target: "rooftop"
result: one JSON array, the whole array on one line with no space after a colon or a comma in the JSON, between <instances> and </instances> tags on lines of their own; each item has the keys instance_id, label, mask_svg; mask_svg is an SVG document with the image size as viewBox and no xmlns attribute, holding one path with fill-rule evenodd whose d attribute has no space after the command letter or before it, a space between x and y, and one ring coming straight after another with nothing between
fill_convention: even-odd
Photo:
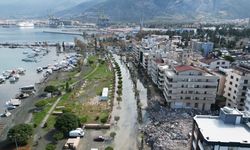
<instances>
[{"instance_id":1,"label":"rooftop","mask_svg":"<svg viewBox=\"0 0 250 150\"><path fill-rule=\"evenodd\" d=\"M209 64L213 62L218 60L222 60L223 59L211 58L212 59L202 58L204 59L200 59L200 62L207 64ZM226 60L225 59L225 61L226 61Z\"/></svg>"},{"instance_id":2,"label":"rooftop","mask_svg":"<svg viewBox=\"0 0 250 150\"><path fill-rule=\"evenodd\" d=\"M196 122L200 131L205 139L209 142L226 142L224 143L232 142L246 144L250 144L250 132L248 128L242 124L236 125L230 124L226 124L222 121L218 115L217 117L211 116L195 116L194 119Z\"/></svg>"},{"instance_id":3,"label":"rooftop","mask_svg":"<svg viewBox=\"0 0 250 150\"><path fill-rule=\"evenodd\" d=\"M203 72L204 71L196 67L187 65L178 65L180 66L175 66L174 68L177 72L181 72L185 71L194 70Z\"/></svg>"}]
</instances>

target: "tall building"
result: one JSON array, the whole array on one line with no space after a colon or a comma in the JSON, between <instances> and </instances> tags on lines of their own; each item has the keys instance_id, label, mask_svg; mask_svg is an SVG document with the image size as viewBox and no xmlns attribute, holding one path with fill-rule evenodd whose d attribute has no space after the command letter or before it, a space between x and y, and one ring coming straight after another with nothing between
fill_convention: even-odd
<instances>
[{"instance_id":1,"label":"tall building","mask_svg":"<svg viewBox=\"0 0 250 150\"><path fill-rule=\"evenodd\" d=\"M201 51L202 55L205 57L207 57L209 53L213 51L214 43L210 42L199 42L198 40L194 39L192 39L191 42L191 46L194 51Z\"/></svg>"},{"instance_id":2,"label":"tall building","mask_svg":"<svg viewBox=\"0 0 250 150\"><path fill-rule=\"evenodd\" d=\"M234 68L233 71L229 72L226 78L226 80L224 92L224 96L226 99L226 105L233 108L236 108L242 111L244 109L246 97L247 88L250 87L250 65L248 64L240 64L240 65Z\"/></svg>"},{"instance_id":3,"label":"tall building","mask_svg":"<svg viewBox=\"0 0 250 150\"><path fill-rule=\"evenodd\" d=\"M202 115L194 117L193 122L192 136L191 145L191 150L250 150L250 115L246 113L241 112L236 109L233 109L226 107L220 109L220 116L206 116Z\"/></svg>"},{"instance_id":4,"label":"tall building","mask_svg":"<svg viewBox=\"0 0 250 150\"><path fill-rule=\"evenodd\" d=\"M246 95L245 108L246 111L250 112L250 89L248 89Z\"/></svg>"},{"instance_id":5,"label":"tall building","mask_svg":"<svg viewBox=\"0 0 250 150\"><path fill-rule=\"evenodd\" d=\"M193 66L181 65L179 66L174 66L172 70L166 70L165 73L165 80L164 89L163 93L167 102L171 108L193 108L203 110L210 110L211 104L215 104L215 100L218 82L218 77L215 76L199 68Z\"/></svg>"}]
</instances>

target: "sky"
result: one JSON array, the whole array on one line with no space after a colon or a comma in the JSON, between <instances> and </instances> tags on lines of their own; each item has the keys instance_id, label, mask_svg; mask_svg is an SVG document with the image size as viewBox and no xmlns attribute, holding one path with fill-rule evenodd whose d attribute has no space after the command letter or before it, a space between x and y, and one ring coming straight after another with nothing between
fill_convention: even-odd
<instances>
[{"instance_id":1,"label":"sky","mask_svg":"<svg viewBox=\"0 0 250 150\"><path fill-rule=\"evenodd\" d=\"M14 17L12 18L19 17L27 17L34 16L34 17L52 14L55 12L62 10L67 9L76 5L82 2L87 1L85 0L0 0L0 16L1 18L5 18Z\"/></svg>"}]
</instances>

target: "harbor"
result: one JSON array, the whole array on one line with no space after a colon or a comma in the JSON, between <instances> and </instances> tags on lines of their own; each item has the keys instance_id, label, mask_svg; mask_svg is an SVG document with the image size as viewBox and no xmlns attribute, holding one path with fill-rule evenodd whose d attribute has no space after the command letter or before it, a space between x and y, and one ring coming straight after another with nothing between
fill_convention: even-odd
<instances>
[{"instance_id":1,"label":"harbor","mask_svg":"<svg viewBox=\"0 0 250 150\"><path fill-rule=\"evenodd\" d=\"M2 53L0 57L0 114L5 113L6 107L6 102L16 97L17 94L20 94L20 88L30 85L35 85L36 83L40 83L49 77L45 74L51 71L49 70L55 71L59 70L70 71L73 67L73 63L75 63L72 58L73 53L68 51L67 52L63 51L63 44L67 45L67 43L73 43L75 37L80 37L77 36L58 34L43 33L43 29L38 29L0 28L0 52ZM38 68L42 68L41 73L36 72ZM69 59L71 64L68 68L64 66L70 64L68 63ZM8 34L12 29L12 34L8 36Z\"/></svg>"}]
</instances>

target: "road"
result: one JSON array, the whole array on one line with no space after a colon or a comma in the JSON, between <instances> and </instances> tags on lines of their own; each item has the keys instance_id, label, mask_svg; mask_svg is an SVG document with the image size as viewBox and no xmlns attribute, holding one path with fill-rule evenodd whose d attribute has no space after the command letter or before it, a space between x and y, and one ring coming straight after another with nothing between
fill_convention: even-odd
<instances>
[{"instance_id":1,"label":"road","mask_svg":"<svg viewBox=\"0 0 250 150\"><path fill-rule=\"evenodd\" d=\"M117 103L115 103L112 114L113 118L115 116L119 116L120 118L117 124L112 129L116 132L116 136L114 142L114 149L121 150L134 150L138 149L137 144L138 131L137 114L137 107L136 100L134 96L133 85L131 78L130 80L130 75L129 71L126 67L125 64L122 63L117 55L113 55L115 59L119 65L120 66L123 79L123 91L122 102L120 102L120 107L116 107Z\"/></svg>"}]
</instances>

